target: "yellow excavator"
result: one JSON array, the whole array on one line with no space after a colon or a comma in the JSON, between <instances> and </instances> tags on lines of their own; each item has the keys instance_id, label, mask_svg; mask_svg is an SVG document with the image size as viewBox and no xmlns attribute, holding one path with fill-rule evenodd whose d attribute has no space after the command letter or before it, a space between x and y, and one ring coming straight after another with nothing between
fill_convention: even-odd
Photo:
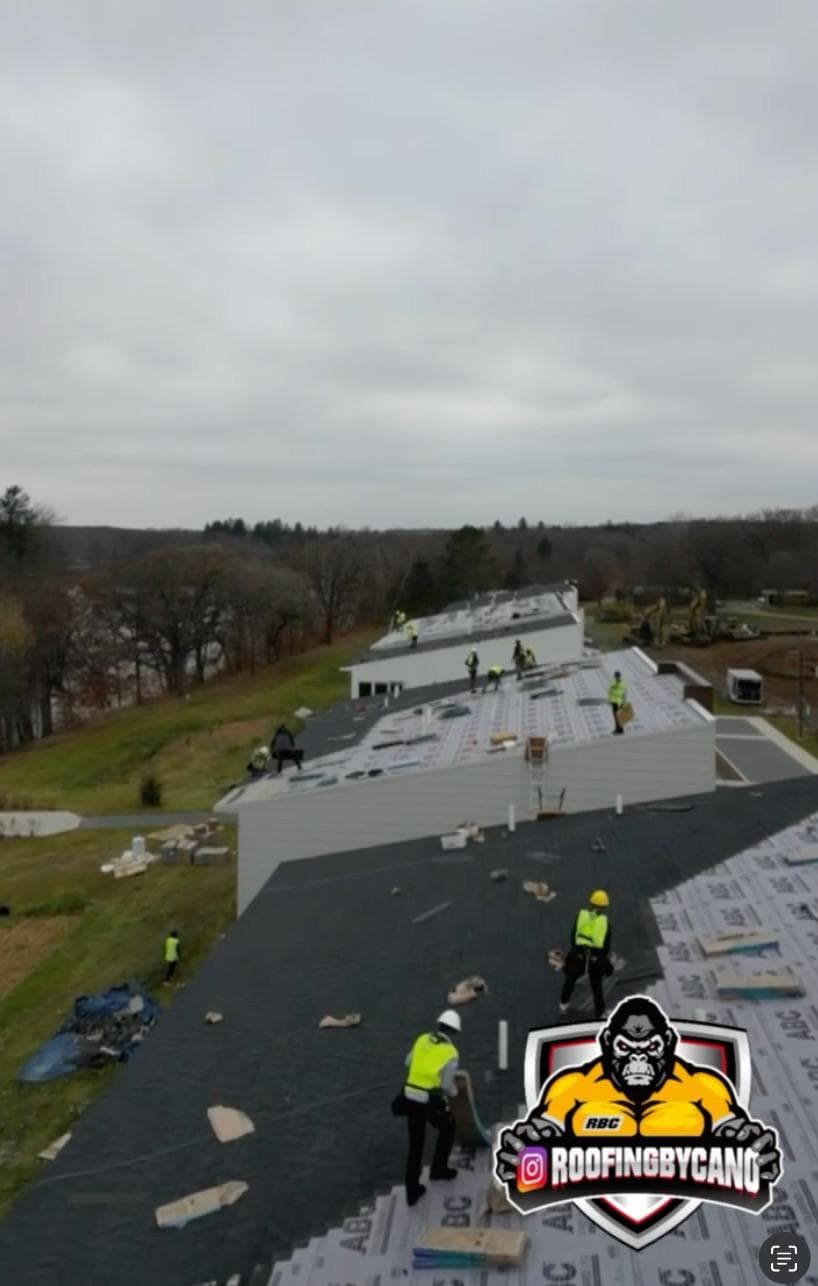
<instances>
[{"instance_id":1,"label":"yellow excavator","mask_svg":"<svg viewBox=\"0 0 818 1286\"><path fill-rule=\"evenodd\" d=\"M645 610L637 627L627 635L625 641L638 646L664 646L665 640L665 628L668 616L667 601L662 596Z\"/></svg>"},{"instance_id":2,"label":"yellow excavator","mask_svg":"<svg viewBox=\"0 0 818 1286\"><path fill-rule=\"evenodd\" d=\"M705 614L707 610L707 591L702 589L694 594L689 605L688 628L688 635L691 642L709 642L711 635L706 627Z\"/></svg>"}]
</instances>

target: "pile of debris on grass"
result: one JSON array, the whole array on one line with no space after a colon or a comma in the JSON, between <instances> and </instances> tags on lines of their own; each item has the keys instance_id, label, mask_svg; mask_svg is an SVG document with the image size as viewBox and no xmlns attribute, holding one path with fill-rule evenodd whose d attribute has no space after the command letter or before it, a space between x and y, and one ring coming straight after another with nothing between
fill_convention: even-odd
<instances>
[{"instance_id":1,"label":"pile of debris on grass","mask_svg":"<svg viewBox=\"0 0 818 1286\"><path fill-rule=\"evenodd\" d=\"M139 1046L161 1015L161 1009L145 991L128 982L89 996L81 996L75 1000L72 1015L49 1040L45 1041L18 1073L17 1080L29 1083L46 1081L69 1075L81 1069L103 1067L111 1062L125 1062Z\"/></svg>"}]
</instances>

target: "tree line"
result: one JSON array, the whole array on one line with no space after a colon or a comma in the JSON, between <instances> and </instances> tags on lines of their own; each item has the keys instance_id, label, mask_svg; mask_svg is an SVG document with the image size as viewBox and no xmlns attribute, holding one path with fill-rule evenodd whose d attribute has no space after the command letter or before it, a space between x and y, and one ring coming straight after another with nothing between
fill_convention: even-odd
<instances>
[{"instance_id":1,"label":"tree line","mask_svg":"<svg viewBox=\"0 0 818 1286\"><path fill-rule=\"evenodd\" d=\"M418 617L488 589L574 579L586 601L629 592L635 587L704 587L714 598L753 598L763 589L803 588L818 598L818 509L766 511L741 518L677 519L650 525L554 526L521 518L516 525L464 526L455 531L358 531L290 525L277 518L251 524L240 518L215 519L199 532L97 532L77 558L76 530L63 528L17 484L0 495L0 751L12 749L98 710L139 702L161 693L179 696L217 672L250 672L319 643L328 644L354 628L385 623L397 607Z\"/></svg>"}]
</instances>

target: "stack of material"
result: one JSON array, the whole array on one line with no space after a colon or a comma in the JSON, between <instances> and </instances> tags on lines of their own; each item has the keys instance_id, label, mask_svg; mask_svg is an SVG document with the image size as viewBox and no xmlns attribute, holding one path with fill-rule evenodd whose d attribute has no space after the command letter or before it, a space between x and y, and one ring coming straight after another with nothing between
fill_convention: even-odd
<instances>
[{"instance_id":1,"label":"stack of material","mask_svg":"<svg viewBox=\"0 0 818 1286\"><path fill-rule=\"evenodd\" d=\"M107 874L113 874L116 879L125 878L143 873L154 863L158 860L158 856L146 851L144 837L138 836L133 839L131 848L127 850L117 858L100 866L100 872Z\"/></svg>"},{"instance_id":2,"label":"stack of material","mask_svg":"<svg viewBox=\"0 0 818 1286\"><path fill-rule=\"evenodd\" d=\"M413 1249L413 1268L467 1268L518 1267L522 1264L528 1242L526 1233L496 1229L468 1229L441 1226L426 1229Z\"/></svg>"},{"instance_id":3,"label":"stack of material","mask_svg":"<svg viewBox=\"0 0 818 1286\"><path fill-rule=\"evenodd\" d=\"M103 1066L113 1061L126 1061L139 1046L160 1016L160 1008L146 992L129 984L121 984L102 993L76 998L72 1017L64 1023L53 1037L42 1045L18 1073L18 1080L29 1083L42 1082L68 1075L81 1068Z\"/></svg>"}]
</instances>

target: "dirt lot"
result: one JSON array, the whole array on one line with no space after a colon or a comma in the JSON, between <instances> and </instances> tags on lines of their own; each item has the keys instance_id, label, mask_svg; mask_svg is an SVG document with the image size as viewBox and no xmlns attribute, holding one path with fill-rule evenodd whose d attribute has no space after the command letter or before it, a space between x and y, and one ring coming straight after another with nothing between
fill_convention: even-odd
<instances>
[{"instance_id":1,"label":"dirt lot","mask_svg":"<svg viewBox=\"0 0 818 1286\"><path fill-rule=\"evenodd\" d=\"M6 995L60 944L75 922L71 916L51 916L47 917L33 917L6 924L0 923L0 996Z\"/></svg>"},{"instance_id":2,"label":"dirt lot","mask_svg":"<svg viewBox=\"0 0 818 1286\"><path fill-rule=\"evenodd\" d=\"M818 681L815 676L818 665L818 640L795 636L781 636L775 639L763 639L740 642L725 641L705 647L668 647L654 655L685 661L710 681L721 695L726 692L726 671L730 668L743 668L754 669L764 677L766 702L768 706L794 707L798 698L799 651L804 654L804 699L814 710L818 709Z\"/></svg>"}]
</instances>

